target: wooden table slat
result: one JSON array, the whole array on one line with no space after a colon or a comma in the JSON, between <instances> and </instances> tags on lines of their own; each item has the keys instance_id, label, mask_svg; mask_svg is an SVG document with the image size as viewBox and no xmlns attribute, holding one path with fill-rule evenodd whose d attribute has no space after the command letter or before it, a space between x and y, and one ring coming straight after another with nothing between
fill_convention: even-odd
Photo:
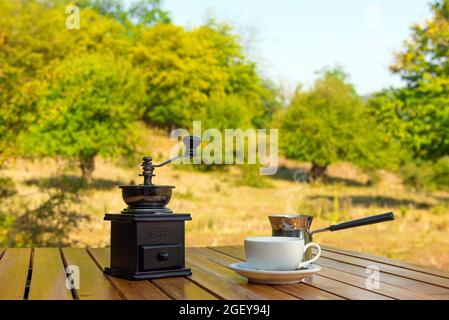
<instances>
[{"instance_id":1,"label":"wooden table slat","mask_svg":"<svg viewBox=\"0 0 449 320\"><path fill-rule=\"evenodd\" d=\"M341 249L327 246L322 246L323 250L346 255L354 257L362 258L370 261L379 262L390 265L412 270L433 275L449 279L449 271L441 270L422 266L391 259L386 257L370 255L370 254L363 253Z\"/></svg>"},{"instance_id":2,"label":"wooden table slat","mask_svg":"<svg viewBox=\"0 0 449 320\"><path fill-rule=\"evenodd\" d=\"M449 290L445 288L394 274L385 273L380 268L379 273L380 282L384 285L382 287L387 290L393 290L398 292L392 296L396 298L419 299L449 299ZM356 275L367 279L366 266L360 266L326 258L326 252L322 250L322 255L318 262L319 265L347 273ZM245 259L244 251L242 247L233 246L228 248L232 254L236 254L240 258ZM395 289L388 287L391 285L399 289ZM387 295L391 295L391 293L387 293Z\"/></svg>"},{"instance_id":3,"label":"wooden table slat","mask_svg":"<svg viewBox=\"0 0 449 320\"><path fill-rule=\"evenodd\" d=\"M419 298L418 296L423 296L432 299L449 299L449 290L445 288L424 282L394 274L387 273L380 271L380 282L388 285L392 285L400 288L400 291L406 291L399 294L402 296L403 294L410 295L410 299ZM366 266L360 266L344 262L326 258L327 253L323 250L321 258L317 261L319 265L357 275L366 278L367 275L366 270ZM245 258L242 247L232 246L230 247L226 247L231 254L235 254L243 259ZM416 293L419 295L415 297Z\"/></svg>"},{"instance_id":4,"label":"wooden table slat","mask_svg":"<svg viewBox=\"0 0 449 320\"><path fill-rule=\"evenodd\" d=\"M64 257L68 265L73 265L78 266L80 274L80 287L76 291L78 300L116 300L121 298L92 259L86 250L81 248L66 248L62 249Z\"/></svg>"},{"instance_id":5,"label":"wooden table slat","mask_svg":"<svg viewBox=\"0 0 449 320\"><path fill-rule=\"evenodd\" d=\"M349 299L380 300L390 300L393 298L366 289L357 287L350 284L322 276L320 271L312 277L304 279L302 283L293 285L299 287L307 284L324 291ZM234 249L230 252L234 252L232 257L228 257L234 260L224 259L221 262L225 264L243 260L245 260L245 255L242 247L236 250ZM219 247L212 249L218 253L218 252L227 248Z\"/></svg>"},{"instance_id":6,"label":"wooden table slat","mask_svg":"<svg viewBox=\"0 0 449 320\"><path fill-rule=\"evenodd\" d=\"M199 249L187 248L186 255L187 265L191 268L193 273L190 278L204 288L212 291L223 299L229 300L244 299L254 300L269 299L293 300L297 298L289 294L272 288L266 285L260 285L247 283L246 279L237 274L230 269L208 259Z\"/></svg>"},{"instance_id":7,"label":"wooden table slat","mask_svg":"<svg viewBox=\"0 0 449 320\"><path fill-rule=\"evenodd\" d=\"M169 300L170 298L160 290L160 289L150 282L145 280L141 281L133 281L109 276L105 275L105 276L111 283L114 287L120 294L123 299L134 300ZM110 265L110 250L106 248L96 249L88 248L88 251L93 258L100 270L104 272L104 268Z\"/></svg>"},{"instance_id":8,"label":"wooden table slat","mask_svg":"<svg viewBox=\"0 0 449 320\"><path fill-rule=\"evenodd\" d=\"M363 272L357 274L349 273L344 271L344 264L340 264L340 268L336 269L328 268L322 262L326 258L320 258L317 263L318 265L322 266L322 270L318 273L322 276L346 283L363 289L366 289L365 283L367 274L365 273L365 269L360 270ZM421 299L432 299L432 297L421 294L388 284L382 283L379 289L372 288L374 289L368 290L396 299L418 300ZM242 260L246 259L243 248L227 247L220 247L218 248L212 248L219 251L224 252ZM382 279L382 273L379 278Z\"/></svg>"},{"instance_id":9,"label":"wooden table slat","mask_svg":"<svg viewBox=\"0 0 449 320\"><path fill-rule=\"evenodd\" d=\"M449 295L449 290L445 288L433 285L426 283L392 274L385 273L380 270L379 273L380 282L398 287L403 290L410 291L424 295L431 296L438 296L438 294L440 299L447 294ZM363 277L367 277L366 269L365 267L349 264L342 262L322 257L318 260L318 264L332 269L343 271L347 273L354 274Z\"/></svg>"},{"instance_id":10,"label":"wooden table slat","mask_svg":"<svg viewBox=\"0 0 449 320\"><path fill-rule=\"evenodd\" d=\"M250 300L265 299L293 300L302 299L306 300L331 299L337 300L352 299L442 299L449 300L449 279L444 271L427 268L385 258L328 247L323 247L322 257L316 262L323 268L320 272L298 284L286 285L268 285L248 283L246 279L230 269L228 265L246 259L242 245L224 247L196 248L186 248L186 265L192 269L193 275L188 277L175 277L150 280L132 281L108 276L103 273L105 267L109 266L110 249L104 249L45 248L27 249L0 249L0 300L26 298L33 300L66 299L145 299L158 300L177 299L181 300L246 299ZM65 265L74 265L79 267L81 280L80 288L76 290L67 289ZM375 266L379 269L379 287L372 288L366 285L368 275L367 268Z\"/></svg>"},{"instance_id":11,"label":"wooden table slat","mask_svg":"<svg viewBox=\"0 0 449 320\"><path fill-rule=\"evenodd\" d=\"M165 293L173 299L178 300L217 300L217 297L216 297L207 291L203 289L188 279L184 277L175 277L173 278L167 278L152 280L153 283L157 286Z\"/></svg>"},{"instance_id":12,"label":"wooden table slat","mask_svg":"<svg viewBox=\"0 0 449 320\"><path fill-rule=\"evenodd\" d=\"M285 292L293 295L301 299L308 300L320 300L324 299L335 300L345 300L345 298L323 290L308 285L302 286L298 286L295 284L291 285L273 285L273 287ZM245 255L241 248L229 246L225 247L209 247L209 249L223 253L228 255L236 259L241 260L245 260Z\"/></svg>"},{"instance_id":13,"label":"wooden table slat","mask_svg":"<svg viewBox=\"0 0 449 320\"><path fill-rule=\"evenodd\" d=\"M167 296L173 299L192 300L213 300L217 299L217 298L191 281L184 277L176 277L172 278L166 278L154 280L151 281L150 285L154 285ZM108 249L104 249L99 256L100 259L102 259L101 263L106 266L109 265L109 256L110 252ZM97 249L90 249L93 250L99 250Z\"/></svg>"},{"instance_id":14,"label":"wooden table slat","mask_svg":"<svg viewBox=\"0 0 449 320\"><path fill-rule=\"evenodd\" d=\"M1 249L0 258L0 300L23 300L26 288L30 259L31 249L25 248L13 248L5 251Z\"/></svg>"},{"instance_id":15,"label":"wooden table slat","mask_svg":"<svg viewBox=\"0 0 449 320\"><path fill-rule=\"evenodd\" d=\"M366 267L374 265L378 267L382 272L401 276L407 278L439 286L446 288L449 288L449 279L429 274L403 268L387 264L365 260L364 259L346 255L329 251L323 251L322 256L330 259L360 266L367 268Z\"/></svg>"},{"instance_id":16,"label":"wooden table slat","mask_svg":"<svg viewBox=\"0 0 449 320\"><path fill-rule=\"evenodd\" d=\"M63 262L59 249L55 248L35 248L33 252L32 274L28 299L31 300L69 300L73 299L71 290L66 287L66 279L67 279Z\"/></svg>"},{"instance_id":17,"label":"wooden table slat","mask_svg":"<svg viewBox=\"0 0 449 320\"><path fill-rule=\"evenodd\" d=\"M429 300L433 298L407 290L395 286L380 282L378 288L372 288L367 290L374 292L396 299L405 300ZM342 271L329 268L322 266L322 269L319 273L320 275L346 283L363 289L367 289L366 284L367 278L355 275Z\"/></svg>"},{"instance_id":18,"label":"wooden table slat","mask_svg":"<svg viewBox=\"0 0 449 320\"><path fill-rule=\"evenodd\" d=\"M300 286L296 284L291 284L287 285L272 285L272 287L285 292L289 294L293 295L303 300L348 300L342 297L320 289L314 287L309 285Z\"/></svg>"}]
</instances>

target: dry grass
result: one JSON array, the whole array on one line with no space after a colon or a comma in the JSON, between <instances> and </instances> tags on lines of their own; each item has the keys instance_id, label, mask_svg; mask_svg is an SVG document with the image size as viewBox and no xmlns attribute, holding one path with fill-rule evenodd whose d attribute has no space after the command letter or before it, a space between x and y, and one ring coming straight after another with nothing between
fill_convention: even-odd
<instances>
[{"instance_id":1,"label":"dry grass","mask_svg":"<svg viewBox=\"0 0 449 320\"><path fill-rule=\"evenodd\" d=\"M323 244L370 253L443 269L449 269L449 195L444 193L432 193L414 192L406 190L397 177L384 171L380 184L373 186L364 185L367 178L350 164L333 165L330 169L331 182L326 184L304 184L295 182L291 175L295 168L303 168L307 165L283 160L285 168L276 179L270 178L270 188L254 188L236 185L240 171L233 167L227 172L200 173L169 166L157 171L156 183L171 184L176 186L170 207L176 212L190 212L194 220L187 222L187 242L188 246L209 245L242 244L243 239L250 235L269 235L271 231L267 215L275 213L299 213L310 214L316 217L312 227L317 228L336 222L391 210L395 212L397 219L393 222L354 229L316 235L315 241ZM94 176L94 188L87 191L77 209L92 216L91 222L84 225L70 236L84 245L103 247L109 245L109 223L102 220L105 212L118 212L124 207L119 190L114 185L138 180L139 167L127 168L99 159ZM55 161L49 160L34 162L27 160L18 160L7 168L4 173L17 181L19 193L16 197L20 197L30 203L40 201L43 196L36 185L30 182L50 178L58 173ZM152 131L152 141L159 141L152 144L151 153L155 158L168 156L171 142L160 133ZM79 175L77 168L63 171L67 175ZM20 213L21 207L14 207L9 211Z\"/></svg>"}]
</instances>

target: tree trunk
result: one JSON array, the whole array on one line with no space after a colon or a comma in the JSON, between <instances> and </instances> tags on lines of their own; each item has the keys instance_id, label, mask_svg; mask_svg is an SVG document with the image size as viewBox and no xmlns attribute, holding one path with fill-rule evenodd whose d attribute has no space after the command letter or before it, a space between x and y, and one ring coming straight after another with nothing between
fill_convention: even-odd
<instances>
[{"instance_id":1,"label":"tree trunk","mask_svg":"<svg viewBox=\"0 0 449 320\"><path fill-rule=\"evenodd\" d=\"M85 181L89 182L91 181L93 172L95 168L95 158L94 156L90 156L88 157L84 157L80 158L80 168L82 172L82 176Z\"/></svg>"},{"instance_id":2,"label":"tree trunk","mask_svg":"<svg viewBox=\"0 0 449 320\"><path fill-rule=\"evenodd\" d=\"M312 162L312 167L310 171L309 176L310 181L314 181L321 180L325 175L329 163L327 163L324 165L320 165L313 163Z\"/></svg>"}]
</instances>

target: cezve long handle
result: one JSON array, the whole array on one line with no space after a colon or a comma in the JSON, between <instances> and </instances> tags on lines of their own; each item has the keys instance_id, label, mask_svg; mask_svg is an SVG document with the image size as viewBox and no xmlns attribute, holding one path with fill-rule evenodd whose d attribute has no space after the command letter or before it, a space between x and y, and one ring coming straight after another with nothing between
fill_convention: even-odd
<instances>
[{"instance_id":1,"label":"cezve long handle","mask_svg":"<svg viewBox=\"0 0 449 320\"><path fill-rule=\"evenodd\" d=\"M393 212L387 212L389 213L385 213L371 216L359 219L349 221L334 225L329 226L329 227L316 230L312 231L312 233L315 233L327 231L334 231L346 229L356 227L373 224L388 221L394 220L394 216Z\"/></svg>"}]
</instances>

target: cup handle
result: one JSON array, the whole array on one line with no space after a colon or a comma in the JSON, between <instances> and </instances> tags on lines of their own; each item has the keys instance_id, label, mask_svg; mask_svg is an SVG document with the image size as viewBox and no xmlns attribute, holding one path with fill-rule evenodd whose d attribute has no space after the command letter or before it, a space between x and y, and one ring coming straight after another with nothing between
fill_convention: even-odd
<instances>
[{"instance_id":1,"label":"cup handle","mask_svg":"<svg viewBox=\"0 0 449 320\"><path fill-rule=\"evenodd\" d=\"M321 248L317 243L311 242L304 246L304 253L311 247L315 247L318 251L314 258L301 262L298 267L298 269L299 269L306 265L316 261L320 256L321 254Z\"/></svg>"}]
</instances>

